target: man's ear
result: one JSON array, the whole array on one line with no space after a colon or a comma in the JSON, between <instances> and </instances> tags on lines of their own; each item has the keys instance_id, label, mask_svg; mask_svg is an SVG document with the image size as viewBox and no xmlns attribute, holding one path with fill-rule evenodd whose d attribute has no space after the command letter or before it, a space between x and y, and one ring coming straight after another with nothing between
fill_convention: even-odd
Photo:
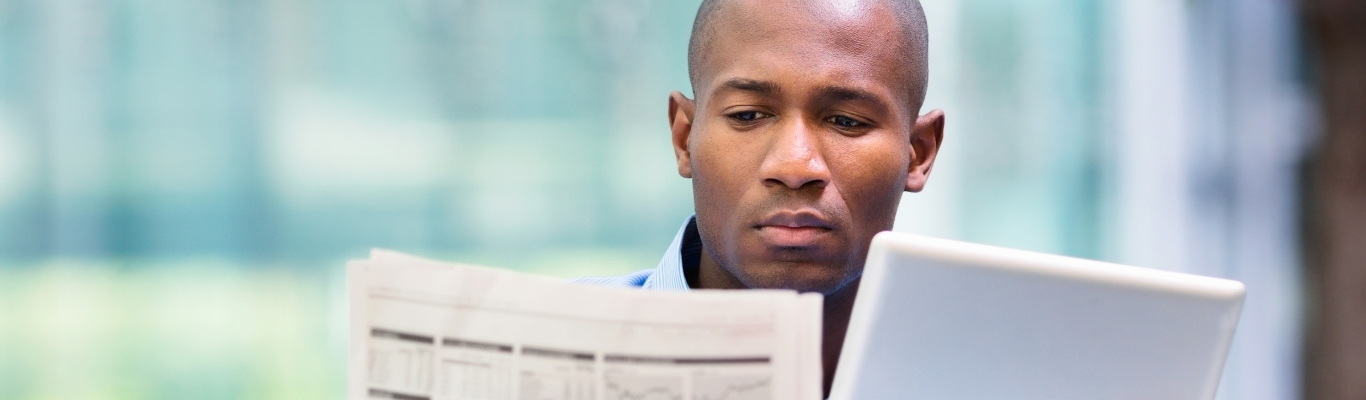
<instances>
[{"instance_id":1,"label":"man's ear","mask_svg":"<svg viewBox=\"0 0 1366 400\"><path fill-rule=\"evenodd\" d=\"M695 102L678 91L673 91L669 97L669 121L672 134L672 143L678 165L678 173L685 178L692 178L692 173L688 143L691 135L695 109Z\"/></svg>"},{"instance_id":2,"label":"man's ear","mask_svg":"<svg viewBox=\"0 0 1366 400\"><path fill-rule=\"evenodd\" d=\"M935 109L918 118L913 128L910 139L910 164L905 189L909 192L918 192L923 189L931 172L932 167L942 143L945 119L943 111L939 109Z\"/></svg>"}]
</instances>

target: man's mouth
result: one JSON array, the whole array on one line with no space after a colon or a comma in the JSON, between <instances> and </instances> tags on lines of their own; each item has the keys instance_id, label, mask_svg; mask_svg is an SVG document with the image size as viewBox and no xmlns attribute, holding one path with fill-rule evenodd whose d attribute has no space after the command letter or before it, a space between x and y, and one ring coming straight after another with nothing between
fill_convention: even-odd
<instances>
[{"instance_id":1,"label":"man's mouth","mask_svg":"<svg viewBox=\"0 0 1366 400\"><path fill-rule=\"evenodd\" d=\"M811 211L780 211L771 214L755 227L759 232L764 241L774 246L787 247L805 247L812 246L833 228L822 215Z\"/></svg>"}]
</instances>

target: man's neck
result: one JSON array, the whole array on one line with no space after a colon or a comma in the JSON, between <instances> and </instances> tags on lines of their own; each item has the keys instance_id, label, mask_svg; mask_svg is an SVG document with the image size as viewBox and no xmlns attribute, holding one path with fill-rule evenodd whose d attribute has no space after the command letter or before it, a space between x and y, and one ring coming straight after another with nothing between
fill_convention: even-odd
<instances>
[{"instance_id":1,"label":"man's neck","mask_svg":"<svg viewBox=\"0 0 1366 400\"><path fill-rule=\"evenodd\" d=\"M823 387L824 395L828 396L842 347L860 280L856 280L824 296L822 343ZM747 289L744 284L714 261L706 252L702 251L697 273L696 288L703 289Z\"/></svg>"},{"instance_id":2,"label":"man's neck","mask_svg":"<svg viewBox=\"0 0 1366 400\"><path fill-rule=\"evenodd\" d=\"M823 386L824 394L828 398L843 344L861 277L838 289L834 292L825 295L824 299L822 343L822 362L824 374Z\"/></svg>"}]
</instances>

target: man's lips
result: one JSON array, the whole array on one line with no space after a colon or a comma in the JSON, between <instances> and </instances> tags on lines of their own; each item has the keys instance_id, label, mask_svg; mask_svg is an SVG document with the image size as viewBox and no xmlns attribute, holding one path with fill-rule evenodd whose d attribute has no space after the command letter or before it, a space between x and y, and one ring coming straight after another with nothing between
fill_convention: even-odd
<instances>
[{"instance_id":1,"label":"man's lips","mask_svg":"<svg viewBox=\"0 0 1366 400\"><path fill-rule=\"evenodd\" d=\"M821 216L813 212L795 212L785 211L772 214L759 223L756 227L764 241L772 245L784 247L805 247L815 245L818 240L834 228Z\"/></svg>"}]
</instances>

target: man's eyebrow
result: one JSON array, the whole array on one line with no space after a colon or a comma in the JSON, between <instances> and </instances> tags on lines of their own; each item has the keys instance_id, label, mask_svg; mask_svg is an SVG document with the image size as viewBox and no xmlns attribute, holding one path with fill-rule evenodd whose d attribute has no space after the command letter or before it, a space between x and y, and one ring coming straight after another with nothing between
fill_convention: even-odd
<instances>
[{"instance_id":1,"label":"man's eyebrow","mask_svg":"<svg viewBox=\"0 0 1366 400\"><path fill-rule=\"evenodd\" d=\"M779 86L774 82L740 78L733 78L722 83L721 87L750 92L754 92L760 94L774 94L780 91Z\"/></svg>"},{"instance_id":2,"label":"man's eyebrow","mask_svg":"<svg viewBox=\"0 0 1366 400\"><path fill-rule=\"evenodd\" d=\"M867 102L884 105L885 101L880 97L870 92L864 90L839 86L821 86L812 91L816 96L827 100L840 101L858 101Z\"/></svg>"},{"instance_id":3,"label":"man's eyebrow","mask_svg":"<svg viewBox=\"0 0 1366 400\"><path fill-rule=\"evenodd\" d=\"M822 86L813 90L814 97L833 102L861 102L878 108L884 112L888 112L892 110L891 105L883 98L871 92L865 90L841 86Z\"/></svg>"}]
</instances>

